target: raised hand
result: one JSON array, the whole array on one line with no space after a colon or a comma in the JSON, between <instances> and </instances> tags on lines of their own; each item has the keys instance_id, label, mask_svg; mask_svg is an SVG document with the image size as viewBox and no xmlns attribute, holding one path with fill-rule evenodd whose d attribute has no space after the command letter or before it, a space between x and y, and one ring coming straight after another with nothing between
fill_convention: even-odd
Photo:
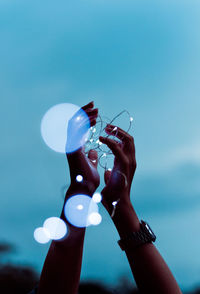
<instances>
[{"instance_id":1,"label":"raised hand","mask_svg":"<svg viewBox=\"0 0 200 294\"><path fill-rule=\"evenodd\" d=\"M118 127L111 125L107 125L105 130L108 135L112 135L117 137L121 141L119 142L114 140L107 137L99 137L100 141L108 146L111 150L115 156L113 169L110 172L109 170L105 171L104 178L106 186L102 191L103 199L103 204L110 214L113 208L112 202L119 201L122 203L126 204L130 204L130 192L132 180L136 169L135 149L133 137Z\"/></svg>"},{"instance_id":2,"label":"raised hand","mask_svg":"<svg viewBox=\"0 0 200 294\"><path fill-rule=\"evenodd\" d=\"M78 184L78 186L82 185L82 186L89 194L93 194L93 193L99 185L100 179L97 169L98 161L98 156L96 150L90 150L87 157L84 151L84 144L79 149L73 152L66 154L68 160L70 172L71 181L71 185L74 189L77 185L76 178L77 175L81 175L83 178L83 182ZM80 111L85 111L89 119L90 126L94 126L96 124L96 120L98 113L98 109L93 107L95 103L91 102L90 103L82 107ZM79 124L77 126L77 133L84 135L83 130L85 130L88 124L88 119L86 118ZM70 138L70 128L76 130L72 125L76 119L79 115L79 110L72 118L68 126L68 137ZM71 136L74 136L74 133L72 133Z\"/></svg>"}]
</instances>

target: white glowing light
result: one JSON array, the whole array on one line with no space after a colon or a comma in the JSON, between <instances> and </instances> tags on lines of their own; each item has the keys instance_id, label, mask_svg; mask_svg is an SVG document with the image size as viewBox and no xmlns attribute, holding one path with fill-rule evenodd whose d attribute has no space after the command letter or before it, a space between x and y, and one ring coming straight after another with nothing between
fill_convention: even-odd
<instances>
[{"instance_id":1,"label":"white glowing light","mask_svg":"<svg viewBox=\"0 0 200 294\"><path fill-rule=\"evenodd\" d=\"M99 142L99 138L96 142L98 145L100 141Z\"/></svg>"},{"instance_id":2,"label":"white glowing light","mask_svg":"<svg viewBox=\"0 0 200 294\"><path fill-rule=\"evenodd\" d=\"M96 160L90 160L94 163L96 163Z\"/></svg>"},{"instance_id":3,"label":"white glowing light","mask_svg":"<svg viewBox=\"0 0 200 294\"><path fill-rule=\"evenodd\" d=\"M82 182L83 180L83 176L81 175L77 175L76 178L77 183L78 182Z\"/></svg>"},{"instance_id":4,"label":"white glowing light","mask_svg":"<svg viewBox=\"0 0 200 294\"><path fill-rule=\"evenodd\" d=\"M103 153L102 157L106 157L106 153Z\"/></svg>"},{"instance_id":5,"label":"white glowing light","mask_svg":"<svg viewBox=\"0 0 200 294\"><path fill-rule=\"evenodd\" d=\"M112 204L114 206L118 205L117 204L117 201L113 201Z\"/></svg>"},{"instance_id":6,"label":"white glowing light","mask_svg":"<svg viewBox=\"0 0 200 294\"><path fill-rule=\"evenodd\" d=\"M104 143L100 142L99 141L99 145L102 145Z\"/></svg>"},{"instance_id":7,"label":"white glowing light","mask_svg":"<svg viewBox=\"0 0 200 294\"><path fill-rule=\"evenodd\" d=\"M83 205L79 204L78 206L77 204L77 209L80 210L84 209L83 208Z\"/></svg>"},{"instance_id":8,"label":"white glowing light","mask_svg":"<svg viewBox=\"0 0 200 294\"><path fill-rule=\"evenodd\" d=\"M94 202L99 203L101 202L102 198L101 194L97 192L93 194L92 199Z\"/></svg>"},{"instance_id":9,"label":"white glowing light","mask_svg":"<svg viewBox=\"0 0 200 294\"><path fill-rule=\"evenodd\" d=\"M67 220L73 225L77 227L86 227L90 225L91 225L88 219L89 215L94 212L98 212L98 206L93 200L92 202L92 198L86 195L80 194L79 194L69 198L66 203L64 209L64 213Z\"/></svg>"},{"instance_id":10,"label":"white glowing light","mask_svg":"<svg viewBox=\"0 0 200 294\"><path fill-rule=\"evenodd\" d=\"M93 141L93 139L88 140L92 143Z\"/></svg>"},{"instance_id":11,"label":"white glowing light","mask_svg":"<svg viewBox=\"0 0 200 294\"><path fill-rule=\"evenodd\" d=\"M132 122L133 121L133 117L130 117L130 121Z\"/></svg>"},{"instance_id":12,"label":"white glowing light","mask_svg":"<svg viewBox=\"0 0 200 294\"><path fill-rule=\"evenodd\" d=\"M43 228L47 230L45 231L48 231L50 235L50 239L54 240L58 240L64 237L67 233L67 227L64 221L57 217L51 217L47 219L46 219L43 225Z\"/></svg>"},{"instance_id":13,"label":"white glowing light","mask_svg":"<svg viewBox=\"0 0 200 294\"><path fill-rule=\"evenodd\" d=\"M89 132L90 124L89 119L86 113L78 106L73 104L67 103L63 103L54 106L49 109L45 114L42 119L41 124L41 134L43 139L48 146L52 149L57 152L63 153L67 152L68 153L72 152L84 145L85 139L89 137ZM85 123L82 124L83 119Z\"/></svg>"},{"instance_id":14,"label":"white glowing light","mask_svg":"<svg viewBox=\"0 0 200 294\"><path fill-rule=\"evenodd\" d=\"M99 225L101 223L102 219L101 215L99 213L95 212L94 212L90 214L88 218L89 221L91 225Z\"/></svg>"},{"instance_id":15,"label":"white glowing light","mask_svg":"<svg viewBox=\"0 0 200 294\"><path fill-rule=\"evenodd\" d=\"M108 168L108 171L112 171L112 169L110 168Z\"/></svg>"},{"instance_id":16,"label":"white glowing light","mask_svg":"<svg viewBox=\"0 0 200 294\"><path fill-rule=\"evenodd\" d=\"M48 231L43 227L38 227L40 228L36 228L34 232L34 239L39 243L44 244L49 242L50 240L50 235Z\"/></svg>"},{"instance_id":17,"label":"white glowing light","mask_svg":"<svg viewBox=\"0 0 200 294\"><path fill-rule=\"evenodd\" d=\"M117 129L117 127L114 127L113 131L116 131Z\"/></svg>"},{"instance_id":18,"label":"white glowing light","mask_svg":"<svg viewBox=\"0 0 200 294\"><path fill-rule=\"evenodd\" d=\"M96 132L96 128L95 127L92 131L94 134Z\"/></svg>"}]
</instances>

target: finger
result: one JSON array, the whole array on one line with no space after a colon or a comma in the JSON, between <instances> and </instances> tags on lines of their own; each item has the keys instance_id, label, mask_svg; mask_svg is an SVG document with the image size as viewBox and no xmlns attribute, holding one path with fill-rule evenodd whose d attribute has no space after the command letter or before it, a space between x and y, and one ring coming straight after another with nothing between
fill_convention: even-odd
<instances>
[{"instance_id":1,"label":"finger","mask_svg":"<svg viewBox=\"0 0 200 294\"><path fill-rule=\"evenodd\" d=\"M106 185L107 185L110 179L111 174L111 170L109 169L105 171L104 176L104 180Z\"/></svg>"},{"instance_id":2,"label":"finger","mask_svg":"<svg viewBox=\"0 0 200 294\"><path fill-rule=\"evenodd\" d=\"M96 125L96 119L92 119L91 121L90 119L90 126L92 127Z\"/></svg>"},{"instance_id":3,"label":"finger","mask_svg":"<svg viewBox=\"0 0 200 294\"><path fill-rule=\"evenodd\" d=\"M84 110L85 110L89 108L93 108L94 106L94 102L92 101L86 105L81 108Z\"/></svg>"},{"instance_id":4,"label":"finger","mask_svg":"<svg viewBox=\"0 0 200 294\"><path fill-rule=\"evenodd\" d=\"M90 109L85 110L86 114L90 117L91 116L97 116L98 114L98 108L93 108L95 109L88 108Z\"/></svg>"},{"instance_id":5,"label":"finger","mask_svg":"<svg viewBox=\"0 0 200 294\"><path fill-rule=\"evenodd\" d=\"M123 142L124 146L124 150L133 152L134 153L135 153L135 149L134 140L132 136L125 131L118 127L111 125L107 125L106 129L105 130L107 134L115 136L121 140Z\"/></svg>"},{"instance_id":6,"label":"finger","mask_svg":"<svg viewBox=\"0 0 200 294\"><path fill-rule=\"evenodd\" d=\"M112 125L110 125L108 124L105 129L105 131L109 134L111 134L115 136L121 140L124 141L130 141L132 140L132 136L127 133L127 132L116 126Z\"/></svg>"},{"instance_id":7,"label":"finger","mask_svg":"<svg viewBox=\"0 0 200 294\"><path fill-rule=\"evenodd\" d=\"M111 150L116 157L117 158L121 159L119 160L124 160L124 154L122 149L119 144L115 141L109 138L107 138L100 136L99 139L102 143L107 145Z\"/></svg>"},{"instance_id":8,"label":"finger","mask_svg":"<svg viewBox=\"0 0 200 294\"><path fill-rule=\"evenodd\" d=\"M98 162L98 155L97 151L93 150L95 149L90 149L92 150L89 150L88 157L93 165L94 166L97 168Z\"/></svg>"}]
</instances>

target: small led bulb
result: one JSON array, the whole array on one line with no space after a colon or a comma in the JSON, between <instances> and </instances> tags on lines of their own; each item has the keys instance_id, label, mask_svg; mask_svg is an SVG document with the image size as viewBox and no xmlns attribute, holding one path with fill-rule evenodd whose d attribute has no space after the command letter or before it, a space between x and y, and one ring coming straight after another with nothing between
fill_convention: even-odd
<instances>
[{"instance_id":1,"label":"small led bulb","mask_svg":"<svg viewBox=\"0 0 200 294\"><path fill-rule=\"evenodd\" d=\"M114 206L116 206L117 202L118 201L113 201L112 204Z\"/></svg>"},{"instance_id":2,"label":"small led bulb","mask_svg":"<svg viewBox=\"0 0 200 294\"><path fill-rule=\"evenodd\" d=\"M130 117L130 121L132 122L133 121L133 117Z\"/></svg>"},{"instance_id":3,"label":"small led bulb","mask_svg":"<svg viewBox=\"0 0 200 294\"><path fill-rule=\"evenodd\" d=\"M83 176L81 175L77 175L76 178L77 183L78 182L82 182L83 180Z\"/></svg>"},{"instance_id":4,"label":"small led bulb","mask_svg":"<svg viewBox=\"0 0 200 294\"><path fill-rule=\"evenodd\" d=\"M95 127L92 131L94 134L96 132L96 128Z\"/></svg>"}]
</instances>

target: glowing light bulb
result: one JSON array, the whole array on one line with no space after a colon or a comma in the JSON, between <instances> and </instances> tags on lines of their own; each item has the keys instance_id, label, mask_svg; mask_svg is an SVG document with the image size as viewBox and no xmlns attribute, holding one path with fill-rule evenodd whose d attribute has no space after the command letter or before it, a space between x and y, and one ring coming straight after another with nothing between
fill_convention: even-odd
<instances>
[{"instance_id":1,"label":"glowing light bulb","mask_svg":"<svg viewBox=\"0 0 200 294\"><path fill-rule=\"evenodd\" d=\"M81 175L77 175L76 178L77 183L78 182L82 182L83 180L83 176Z\"/></svg>"},{"instance_id":2,"label":"glowing light bulb","mask_svg":"<svg viewBox=\"0 0 200 294\"><path fill-rule=\"evenodd\" d=\"M130 121L132 122L133 121L133 117L130 117Z\"/></svg>"},{"instance_id":3,"label":"glowing light bulb","mask_svg":"<svg viewBox=\"0 0 200 294\"><path fill-rule=\"evenodd\" d=\"M112 204L114 206L118 205L117 204L117 201L113 201Z\"/></svg>"},{"instance_id":4,"label":"glowing light bulb","mask_svg":"<svg viewBox=\"0 0 200 294\"><path fill-rule=\"evenodd\" d=\"M117 127L114 127L113 131L116 131L117 129Z\"/></svg>"},{"instance_id":5,"label":"glowing light bulb","mask_svg":"<svg viewBox=\"0 0 200 294\"><path fill-rule=\"evenodd\" d=\"M95 212L93 213L91 213L88 218L89 223L93 225L99 225L101 223L102 219L102 217L99 213Z\"/></svg>"},{"instance_id":6,"label":"glowing light bulb","mask_svg":"<svg viewBox=\"0 0 200 294\"><path fill-rule=\"evenodd\" d=\"M92 199L95 203L100 203L102 199L102 197L100 193L97 192L93 194Z\"/></svg>"}]
</instances>

